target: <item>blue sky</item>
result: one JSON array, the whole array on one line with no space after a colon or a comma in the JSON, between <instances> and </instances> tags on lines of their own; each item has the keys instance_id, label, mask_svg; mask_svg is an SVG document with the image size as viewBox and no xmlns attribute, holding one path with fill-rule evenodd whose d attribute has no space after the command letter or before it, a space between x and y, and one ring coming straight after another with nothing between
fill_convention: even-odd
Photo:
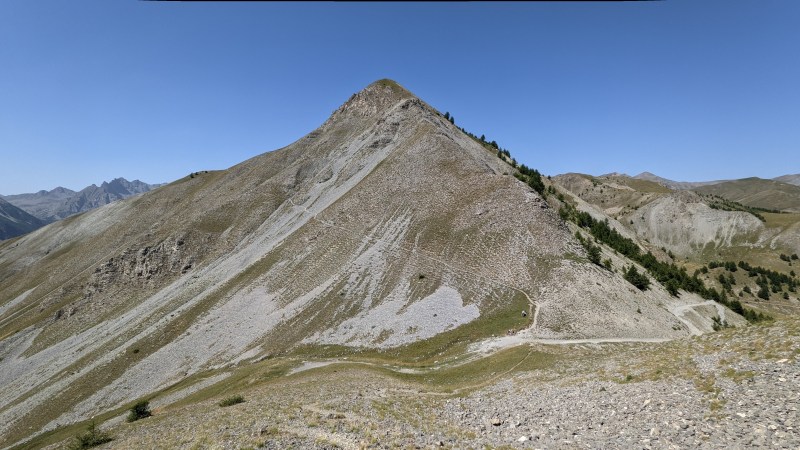
<instances>
[{"instance_id":1,"label":"blue sky","mask_svg":"<svg viewBox=\"0 0 800 450\"><path fill-rule=\"evenodd\" d=\"M769 177L800 172L800 1L691 1L576 3L307 3L303 4L146 2L122 0L73 1L53 0L4 0L0 10L0 195L64 187L75 189L121 176L153 183L171 181L194 171L226 168L252 156L287 145L317 127L352 94L378 78L393 78L439 110L452 112L458 125L496 140L522 162L550 175L572 171L599 174L615 171L634 174L647 170L676 180L703 180L752 176Z\"/></svg>"}]
</instances>

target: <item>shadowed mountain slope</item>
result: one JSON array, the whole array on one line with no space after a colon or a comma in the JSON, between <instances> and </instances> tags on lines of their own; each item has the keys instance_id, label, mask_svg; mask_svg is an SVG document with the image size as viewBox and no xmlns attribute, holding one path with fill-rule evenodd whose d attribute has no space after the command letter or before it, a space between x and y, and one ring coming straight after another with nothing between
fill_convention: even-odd
<instances>
[{"instance_id":1,"label":"shadowed mountain slope","mask_svg":"<svg viewBox=\"0 0 800 450\"><path fill-rule=\"evenodd\" d=\"M0 198L0 240L8 239L14 237L30 232L44 225L44 222L21 209Z\"/></svg>"},{"instance_id":2,"label":"shadowed mountain slope","mask_svg":"<svg viewBox=\"0 0 800 450\"><path fill-rule=\"evenodd\" d=\"M46 430L115 408L212 368L227 368L303 348L361 347L428 355L512 331L540 338L672 338L711 330L713 309L691 294L673 298L659 284L644 292L634 288L618 273L592 265L571 230L536 192L512 176L513 168L392 80L379 80L353 96L317 129L287 147L258 156L223 171L199 172L141 196L111 203L0 244L0 446L29 437L36 430ZM702 303L709 312L691 314L691 305ZM608 253L617 268L629 262Z\"/></svg>"}]
</instances>

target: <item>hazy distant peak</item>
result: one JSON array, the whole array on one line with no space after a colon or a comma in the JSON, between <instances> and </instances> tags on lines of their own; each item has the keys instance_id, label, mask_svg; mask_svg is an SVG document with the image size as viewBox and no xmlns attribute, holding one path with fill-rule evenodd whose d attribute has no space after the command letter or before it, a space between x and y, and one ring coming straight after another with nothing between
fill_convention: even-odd
<instances>
[{"instance_id":1,"label":"hazy distant peak","mask_svg":"<svg viewBox=\"0 0 800 450\"><path fill-rule=\"evenodd\" d=\"M698 188L696 187L717 184L728 180L704 181L696 182L676 181L664 178L649 172L645 171L633 177L633 178L657 183L672 189L680 190Z\"/></svg>"},{"instance_id":2,"label":"hazy distant peak","mask_svg":"<svg viewBox=\"0 0 800 450\"><path fill-rule=\"evenodd\" d=\"M651 181L668 181L672 182L674 181L658 176L651 172L646 171L634 176L633 178L637 179L641 179Z\"/></svg>"},{"instance_id":3,"label":"hazy distant peak","mask_svg":"<svg viewBox=\"0 0 800 450\"><path fill-rule=\"evenodd\" d=\"M99 186L93 183L77 192L60 186L50 191L42 190L32 194L18 194L5 197L8 202L47 223L59 220L74 214L98 207L111 202L149 191L158 186L145 183L138 180L131 182L122 177L118 177L109 182L105 181Z\"/></svg>"},{"instance_id":4,"label":"hazy distant peak","mask_svg":"<svg viewBox=\"0 0 800 450\"><path fill-rule=\"evenodd\" d=\"M789 184L800 186L800 174L788 174L786 175L785 175L773 178L773 180Z\"/></svg>"},{"instance_id":5,"label":"hazy distant peak","mask_svg":"<svg viewBox=\"0 0 800 450\"><path fill-rule=\"evenodd\" d=\"M605 174L599 176L604 177L626 177L630 178L630 176L624 173L614 172L613 172Z\"/></svg>"}]
</instances>

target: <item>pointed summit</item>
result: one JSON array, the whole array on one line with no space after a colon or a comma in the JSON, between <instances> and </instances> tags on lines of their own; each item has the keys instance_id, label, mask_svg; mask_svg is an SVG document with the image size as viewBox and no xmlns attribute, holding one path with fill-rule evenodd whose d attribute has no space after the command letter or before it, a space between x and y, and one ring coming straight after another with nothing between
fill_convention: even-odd
<instances>
[{"instance_id":1,"label":"pointed summit","mask_svg":"<svg viewBox=\"0 0 800 450\"><path fill-rule=\"evenodd\" d=\"M349 117L360 118L365 118L384 112L401 101L409 99L416 99L417 97L398 83L389 79L381 79L372 83L362 90L357 93L352 95L347 101L334 112L329 120Z\"/></svg>"},{"instance_id":2,"label":"pointed summit","mask_svg":"<svg viewBox=\"0 0 800 450\"><path fill-rule=\"evenodd\" d=\"M374 101L382 101L395 102L409 98L415 98L417 97L394 80L383 78L372 83L354 96L362 96Z\"/></svg>"}]
</instances>

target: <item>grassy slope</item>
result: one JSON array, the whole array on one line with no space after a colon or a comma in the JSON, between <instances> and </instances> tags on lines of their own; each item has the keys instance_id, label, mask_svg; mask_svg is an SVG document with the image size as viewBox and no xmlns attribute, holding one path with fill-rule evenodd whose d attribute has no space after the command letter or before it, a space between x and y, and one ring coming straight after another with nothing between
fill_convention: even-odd
<instances>
[{"instance_id":1,"label":"grassy slope","mask_svg":"<svg viewBox=\"0 0 800 450\"><path fill-rule=\"evenodd\" d=\"M136 447L157 445L168 448L205 448L223 444L254 448L268 441L299 440L307 445L330 446L340 438L354 439L368 444L387 443L413 432L440 433L455 436L463 446L477 437L473 430L437 420L437 414L445 403L513 378L525 383L571 385L592 382L627 384L645 382L690 380L705 399L706 414L711 417L737 399L720 397L719 383L732 382L744 387L755 374L732 369L736 361L783 361L800 358L800 351L795 344L800 334L800 323L796 317L765 325L725 330L714 334L660 344L624 344L596 346L519 346L496 353L487 358L459 365L446 364L440 368L415 374L399 373L387 367L402 363L387 357L381 362L353 357L346 361L292 375L287 374L302 361L294 356L281 357L239 367L225 380L198 391L180 401L155 410L152 418L129 424L122 422L103 425L115 439L111 446ZM28 447L40 447L67 442L87 426L85 422L50 432L28 443ZM157 399L213 374L207 372L156 394L151 399ZM218 407L218 401L238 393L246 399L243 404L228 408ZM100 424L126 413L125 407L96 418ZM715 360L721 351L725 358L719 359L713 372L701 367L701 361Z\"/></svg>"},{"instance_id":2,"label":"grassy slope","mask_svg":"<svg viewBox=\"0 0 800 450\"><path fill-rule=\"evenodd\" d=\"M753 177L696 188L697 192L705 194L713 194L750 206L768 209L785 210L800 212L800 186L793 185L772 180L767 180Z\"/></svg>"}]
</instances>

